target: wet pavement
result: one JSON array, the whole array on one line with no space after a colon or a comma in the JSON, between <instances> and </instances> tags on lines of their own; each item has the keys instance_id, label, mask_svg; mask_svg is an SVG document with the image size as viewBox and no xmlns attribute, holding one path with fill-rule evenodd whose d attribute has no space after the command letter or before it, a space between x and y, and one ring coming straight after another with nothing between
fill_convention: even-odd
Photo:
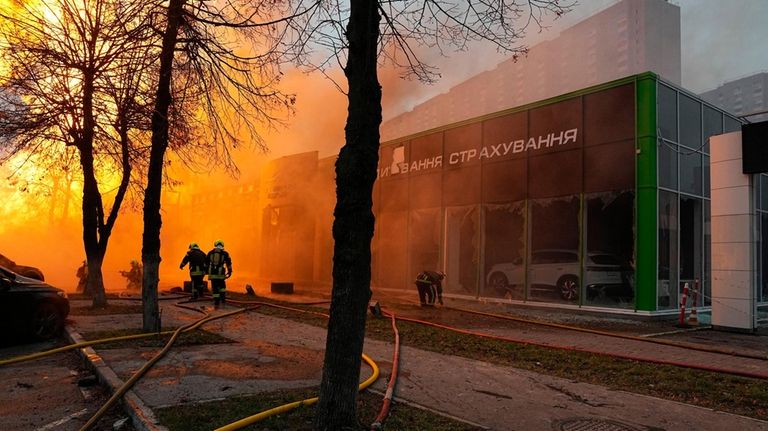
<instances>
[{"instance_id":1,"label":"wet pavement","mask_svg":"<svg viewBox=\"0 0 768 431\"><path fill-rule=\"evenodd\" d=\"M768 423L679 403L487 363L405 347L401 351L401 372L395 395L396 400L405 401L497 430L612 429L657 430L768 430ZM253 312L247 312L206 324L203 329L223 335L237 343L176 347L134 387L135 394L151 408L221 399L231 396L319 385L326 332L320 328ZM760 371L760 362L752 363L736 358L575 332L523 324L473 325L464 316L465 327L556 345L574 346L673 360L700 360L705 363ZM151 356L157 349L122 349L100 350L95 351L120 379L125 380ZM141 315L116 315L112 316L74 316L73 331L88 332L94 328L115 325L125 328L141 326ZM698 337L716 345L718 337L732 341L744 337L753 351L766 352L768 337L760 335L729 337L719 333L710 340L704 331L670 334L666 337L689 341ZM392 344L368 339L364 351L380 365L383 376L387 376L391 365ZM199 319L202 314L165 303L163 307L163 326L177 326ZM450 309L423 310L382 295L383 306L391 303L399 312L438 320L454 313ZM658 333L670 323L624 321L623 325L638 334ZM386 382L382 376L372 387L384 392ZM300 302L318 298L295 296L281 298ZM568 428L565 424L583 425L592 420L593 428ZM446 305L467 306L465 302L449 301ZM364 365L361 381L371 373ZM562 320L576 318L564 312ZM552 319L558 313L546 313Z\"/></svg>"}]
</instances>

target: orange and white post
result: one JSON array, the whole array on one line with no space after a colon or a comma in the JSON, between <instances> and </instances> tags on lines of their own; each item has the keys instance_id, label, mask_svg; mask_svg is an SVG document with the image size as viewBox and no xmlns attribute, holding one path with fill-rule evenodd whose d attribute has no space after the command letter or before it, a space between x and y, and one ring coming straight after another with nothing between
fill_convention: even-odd
<instances>
[{"instance_id":1,"label":"orange and white post","mask_svg":"<svg viewBox=\"0 0 768 431\"><path fill-rule=\"evenodd\" d=\"M679 325L681 327L686 327L685 318L685 311L688 293L689 285L687 281L684 285L683 291L680 308Z\"/></svg>"}]
</instances>

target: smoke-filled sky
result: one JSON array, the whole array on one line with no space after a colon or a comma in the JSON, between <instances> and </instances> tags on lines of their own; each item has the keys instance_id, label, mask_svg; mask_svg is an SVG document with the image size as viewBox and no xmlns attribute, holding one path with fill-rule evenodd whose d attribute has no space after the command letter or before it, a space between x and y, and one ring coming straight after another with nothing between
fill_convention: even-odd
<instances>
[{"instance_id":1,"label":"smoke-filled sky","mask_svg":"<svg viewBox=\"0 0 768 431\"><path fill-rule=\"evenodd\" d=\"M713 89L724 82L768 69L768 26L764 25L768 17L768 0L674 0L669 2L679 6L681 10L681 30L683 87L697 93ZM471 52L454 54L449 58L435 58L434 63L440 66L443 77L438 84L430 86L414 83L399 84L409 90L395 89L396 93L402 96L386 104L385 119L405 111L437 94L445 92L453 86L476 74L494 67L506 58L486 46L479 46ZM581 0L571 12L557 20L549 20L547 30L530 33L524 43L531 47L540 41L556 37L560 31L618 2L617 0ZM389 89L384 85L385 98Z\"/></svg>"},{"instance_id":2,"label":"smoke-filled sky","mask_svg":"<svg viewBox=\"0 0 768 431\"><path fill-rule=\"evenodd\" d=\"M726 81L768 69L768 0L673 0L681 9L682 85L696 93L709 90ZM285 128L264 134L270 151L265 155L239 149L235 156L242 175L233 179L220 171L195 175L181 170L173 174L184 183L174 191L165 193L166 201L210 190L233 190L258 178L261 166L270 159L308 151L318 151L321 158L337 154L343 143L347 104L345 96L329 81L318 74L306 75L298 71L285 70L283 91L297 94L296 114ZM72 289L76 283L74 273L83 258L77 191L73 189L68 218L64 210L41 204L24 206L30 218L26 221L6 218L0 226L0 252L22 263L42 267L57 285ZM441 93L476 74L493 68L506 58L487 46L477 45L469 52L453 53L447 59L427 52L423 59L440 68L442 78L434 85L400 80L398 71L385 68L378 73L383 89L383 112L385 121ZM245 240L250 233L237 231L238 226L217 227L217 214L231 212L231 207L202 204L201 214L212 219L195 220L200 226L185 226L173 217L173 208L168 209L163 227L164 244L162 252L166 268L161 281L174 282L185 278L185 273L176 269L189 241L198 241L205 250L224 233L224 239L234 252L236 273L248 267L245 250L253 246ZM116 271L127 268L129 259L140 259L140 211L126 211L118 221L105 264L105 273L108 284L121 286L124 282ZM550 27L542 32L533 31L523 43L531 46L542 40L556 37L559 31L613 4L616 0L582 0L572 12L555 21L544 22ZM244 227L253 215L251 207L243 206L237 214ZM0 187L0 197L14 194L14 186L4 183ZM343 83L341 71L332 71L331 75ZM0 6L7 5L9 0L0 0ZM36 196L27 196L32 203Z\"/></svg>"},{"instance_id":3,"label":"smoke-filled sky","mask_svg":"<svg viewBox=\"0 0 768 431\"><path fill-rule=\"evenodd\" d=\"M681 9L682 86L697 93L713 89L724 82L768 69L768 26L764 25L768 17L768 0L673 0ZM272 145L270 151L273 156L291 154L302 148L320 149L321 156L336 154L342 143L346 101L330 83L319 75L306 76L294 75L292 80L286 80L286 90L298 93L298 113L287 135L296 137L292 142ZM433 85L399 79L397 70L385 69L380 71L380 81L383 87L384 121L400 114L481 72L492 69L506 57L487 45L477 44L470 52L452 53L447 57L427 53L425 59L440 68L441 79ZM531 31L523 43L531 47L540 41L556 37L560 31L617 2L617 0L581 0L572 11L559 19L544 22L549 27L540 32ZM327 108L338 103L340 108L332 112Z\"/></svg>"}]
</instances>

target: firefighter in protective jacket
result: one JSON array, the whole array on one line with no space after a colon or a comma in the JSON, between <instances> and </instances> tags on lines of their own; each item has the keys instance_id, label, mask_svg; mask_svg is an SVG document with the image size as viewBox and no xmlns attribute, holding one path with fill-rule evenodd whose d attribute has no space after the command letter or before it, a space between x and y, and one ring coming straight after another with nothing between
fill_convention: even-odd
<instances>
[{"instance_id":1,"label":"firefighter in protective jacket","mask_svg":"<svg viewBox=\"0 0 768 431\"><path fill-rule=\"evenodd\" d=\"M198 244L193 242L189 246L188 250L180 264L180 269L183 269L188 263L192 287L192 299L202 298L204 291L204 278L207 268L207 255L199 248Z\"/></svg>"},{"instance_id":2,"label":"firefighter in protective jacket","mask_svg":"<svg viewBox=\"0 0 768 431\"><path fill-rule=\"evenodd\" d=\"M442 281L445 277L445 273L426 270L418 274L415 281L416 286L418 290L420 302L421 306L434 306L435 299L438 299L439 303L443 306L442 291Z\"/></svg>"},{"instance_id":3,"label":"firefighter in protective jacket","mask_svg":"<svg viewBox=\"0 0 768 431\"><path fill-rule=\"evenodd\" d=\"M214 248L207 253L208 271L208 278L211 283L215 307L225 303L226 289L226 284L225 280L231 276L232 272L232 263L228 252L224 250L224 242L218 239L214 244Z\"/></svg>"},{"instance_id":4,"label":"firefighter in protective jacket","mask_svg":"<svg viewBox=\"0 0 768 431\"><path fill-rule=\"evenodd\" d=\"M127 290L138 291L142 290L143 272L143 266L136 260L130 260L130 271L119 271L121 275L127 279Z\"/></svg>"}]
</instances>

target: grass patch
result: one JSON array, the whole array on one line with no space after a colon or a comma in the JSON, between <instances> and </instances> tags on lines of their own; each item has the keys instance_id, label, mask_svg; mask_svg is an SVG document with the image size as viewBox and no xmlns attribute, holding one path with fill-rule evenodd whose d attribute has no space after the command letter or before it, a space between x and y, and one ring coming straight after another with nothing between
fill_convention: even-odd
<instances>
[{"instance_id":1,"label":"grass patch","mask_svg":"<svg viewBox=\"0 0 768 431\"><path fill-rule=\"evenodd\" d=\"M72 307L70 310L70 315L93 316L107 315L124 314L141 314L143 310L141 303L137 304L110 304L106 307L102 308L93 308L89 306L79 307Z\"/></svg>"},{"instance_id":2,"label":"grass patch","mask_svg":"<svg viewBox=\"0 0 768 431\"><path fill-rule=\"evenodd\" d=\"M281 405L317 396L318 389L280 391L250 396L229 398L225 400L198 404L177 406L155 410L161 423L172 431L206 431L220 427L238 420ZM386 429L405 431L440 430L447 431L473 431L481 429L431 412L394 402L390 414L384 424ZM314 419L315 406L298 408L282 414L271 417L242 429L256 431L281 430L304 431L313 430L312 423ZM381 396L366 391L358 395L358 419L362 427L368 429L370 424L374 421L382 402Z\"/></svg>"},{"instance_id":3,"label":"grass patch","mask_svg":"<svg viewBox=\"0 0 768 431\"><path fill-rule=\"evenodd\" d=\"M189 346L213 344L217 344L234 343L235 341L220 335L199 328L194 330L186 332L182 332L176 340L173 346ZM112 341L98 344L96 348L101 350L125 348L162 348L168 341L172 334L165 334L134 340ZM89 332L82 335L87 340L96 340L143 333L140 328L99 331ZM169 330L173 330L176 328L163 328L163 331Z\"/></svg>"},{"instance_id":4,"label":"grass patch","mask_svg":"<svg viewBox=\"0 0 768 431\"><path fill-rule=\"evenodd\" d=\"M442 354L458 356L598 385L614 389L672 400L751 417L768 421L768 385L766 381L711 372L623 359L607 356L486 339L403 321L397 321L401 344ZM256 312L325 328L327 324L327 318L268 307L261 307ZM394 342L390 319L378 319L369 315L366 327L366 337L389 342ZM327 311L314 307L292 305L262 298L257 300L315 311ZM473 322L478 320L478 316L470 316Z\"/></svg>"}]
</instances>

